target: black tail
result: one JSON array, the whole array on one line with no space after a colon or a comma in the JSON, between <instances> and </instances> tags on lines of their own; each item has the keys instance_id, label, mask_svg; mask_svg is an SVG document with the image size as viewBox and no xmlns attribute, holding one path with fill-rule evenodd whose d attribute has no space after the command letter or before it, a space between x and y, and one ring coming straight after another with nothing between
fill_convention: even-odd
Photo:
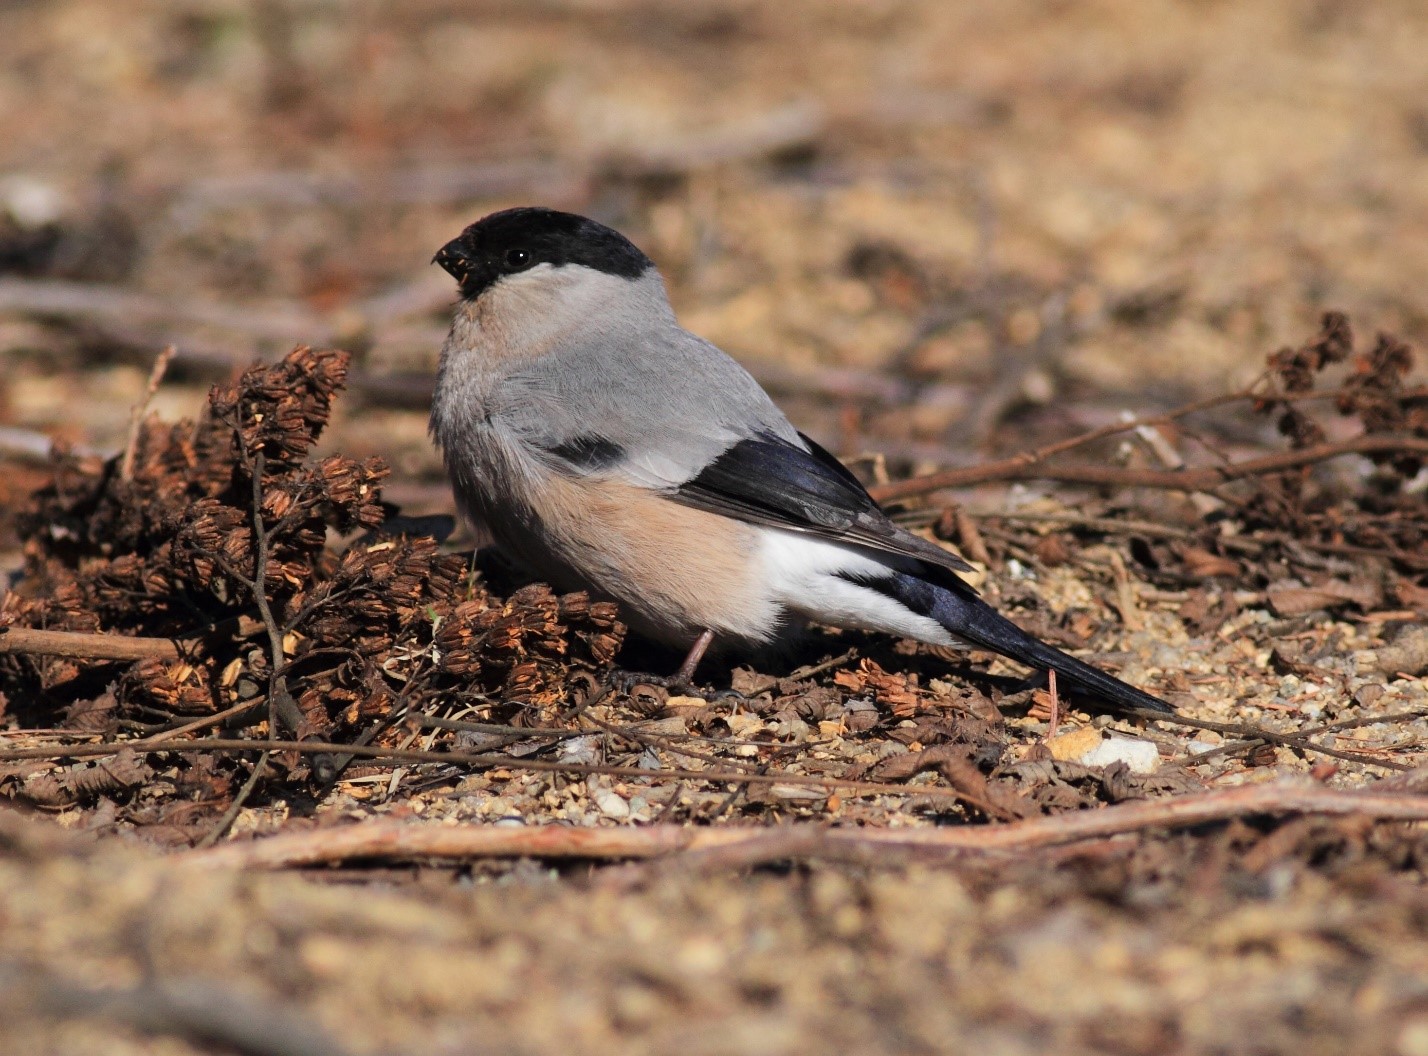
<instances>
[{"instance_id":1,"label":"black tail","mask_svg":"<svg viewBox=\"0 0 1428 1056\"><path fill-rule=\"evenodd\" d=\"M935 620L951 633L973 644L1000 654L1032 668L1054 671L1074 688L1124 708L1138 708L1169 714L1176 713L1171 705L1112 676L1028 634L975 595L962 593L906 573L896 573L889 579L882 579L866 585L892 596L912 610Z\"/></svg>"}]
</instances>

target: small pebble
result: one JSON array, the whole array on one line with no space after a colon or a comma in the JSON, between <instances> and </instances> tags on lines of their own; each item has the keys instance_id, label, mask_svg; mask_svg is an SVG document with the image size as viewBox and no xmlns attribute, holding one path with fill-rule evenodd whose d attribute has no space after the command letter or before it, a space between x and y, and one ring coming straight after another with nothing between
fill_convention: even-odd
<instances>
[{"instance_id":1,"label":"small pebble","mask_svg":"<svg viewBox=\"0 0 1428 1056\"><path fill-rule=\"evenodd\" d=\"M1089 766L1104 766L1116 762L1124 762L1135 773L1153 773L1159 768L1159 752L1154 743L1109 735L1099 745L1080 757L1078 761Z\"/></svg>"},{"instance_id":2,"label":"small pebble","mask_svg":"<svg viewBox=\"0 0 1428 1056\"><path fill-rule=\"evenodd\" d=\"M608 789L595 790L592 798L600 812L607 817L617 819L626 819L630 813L630 805L623 797Z\"/></svg>"}]
</instances>

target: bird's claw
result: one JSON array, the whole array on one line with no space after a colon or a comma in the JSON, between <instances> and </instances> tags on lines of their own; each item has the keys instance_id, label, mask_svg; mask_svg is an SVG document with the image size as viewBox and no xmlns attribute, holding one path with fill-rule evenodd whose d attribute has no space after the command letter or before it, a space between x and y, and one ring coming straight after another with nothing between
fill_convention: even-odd
<instances>
[{"instance_id":1,"label":"bird's claw","mask_svg":"<svg viewBox=\"0 0 1428 1056\"><path fill-rule=\"evenodd\" d=\"M639 686L650 686L666 690L671 693L681 693L692 688L687 682L671 676L663 676L646 672L615 670L609 673L606 680L607 686L617 692L628 695Z\"/></svg>"},{"instance_id":2,"label":"bird's claw","mask_svg":"<svg viewBox=\"0 0 1428 1056\"><path fill-rule=\"evenodd\" d=\"M737 699L742 700L747 699L745 695L733 689L718 690L711 686L702 687L677 675L665 676L645 672L614 670L606 677L606 687L627 696L642 685L662 689L671 696L693 696L708 700Z\"/></svg>"}]
</instances>

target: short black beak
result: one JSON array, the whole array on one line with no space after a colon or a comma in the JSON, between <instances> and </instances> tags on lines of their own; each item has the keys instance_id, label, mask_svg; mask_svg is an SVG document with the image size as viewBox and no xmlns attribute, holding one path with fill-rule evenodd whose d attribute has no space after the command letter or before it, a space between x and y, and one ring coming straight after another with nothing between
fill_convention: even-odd
<instances>
[{"instance_id":1,"label":"short black beak","mask_svg":"<svg viewBox=\"0 0 1428 1056\"><path fill-rule=\"evenodd\" d=\"M434 256L432 262L439 265L460 283L464 283L470 270L472 261L460 243L460 239L454 239L442 247Z\"/></svg>"}]
</instances>

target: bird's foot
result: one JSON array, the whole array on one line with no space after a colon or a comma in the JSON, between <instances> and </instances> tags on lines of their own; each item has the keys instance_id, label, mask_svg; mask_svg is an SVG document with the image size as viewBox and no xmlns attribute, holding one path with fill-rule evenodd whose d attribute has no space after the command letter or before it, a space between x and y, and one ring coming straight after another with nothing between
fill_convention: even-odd
<instances>
[{"instance_id":1,"label":"bird's foot","mask_svg":"<svg viewBox=\"0 0 1428 1056\"><path fill-rule=\"evenodd\" d=\"M660 688L672 693L681 693L694 687L686 680L675 676L664 676L652 673L617 669L610 672L606 680L608 686L618 692L628 694L640 686L648 686Z\"/></svg>"},{"instance_id":2,"label":"bird's foot","mask_svg":"<svg viewBox=\"0 0 1428 1056\"><path fill-rule=\"evenodd\" d=\"M627 680L622 688L616 683L615 688L628 694L633 687L641 684L657 686L677 695L695 695L696 688L693 682L694 671L714 638L713 630L706 629L696 638L680 667L673 676L667 677L635 672L612 672L612 678L623 677Z\"/></svg>"},{"instance_id":3,"label":"bird's foot","mask_svg":"<svg viewBox=\"0 0 1428 1056\"><path fill-rule=\"evenodd\" d=\"M747 699L744 694L732 689L719 690L711 686L700 686L681 676L680 672L667 676L650 673L618 669L610 672L606 680L606 686L619 693L629 695L641 687L653 687L665 690L671 696L695 696L706 700Z\"/></svg>"}]
</instances>

